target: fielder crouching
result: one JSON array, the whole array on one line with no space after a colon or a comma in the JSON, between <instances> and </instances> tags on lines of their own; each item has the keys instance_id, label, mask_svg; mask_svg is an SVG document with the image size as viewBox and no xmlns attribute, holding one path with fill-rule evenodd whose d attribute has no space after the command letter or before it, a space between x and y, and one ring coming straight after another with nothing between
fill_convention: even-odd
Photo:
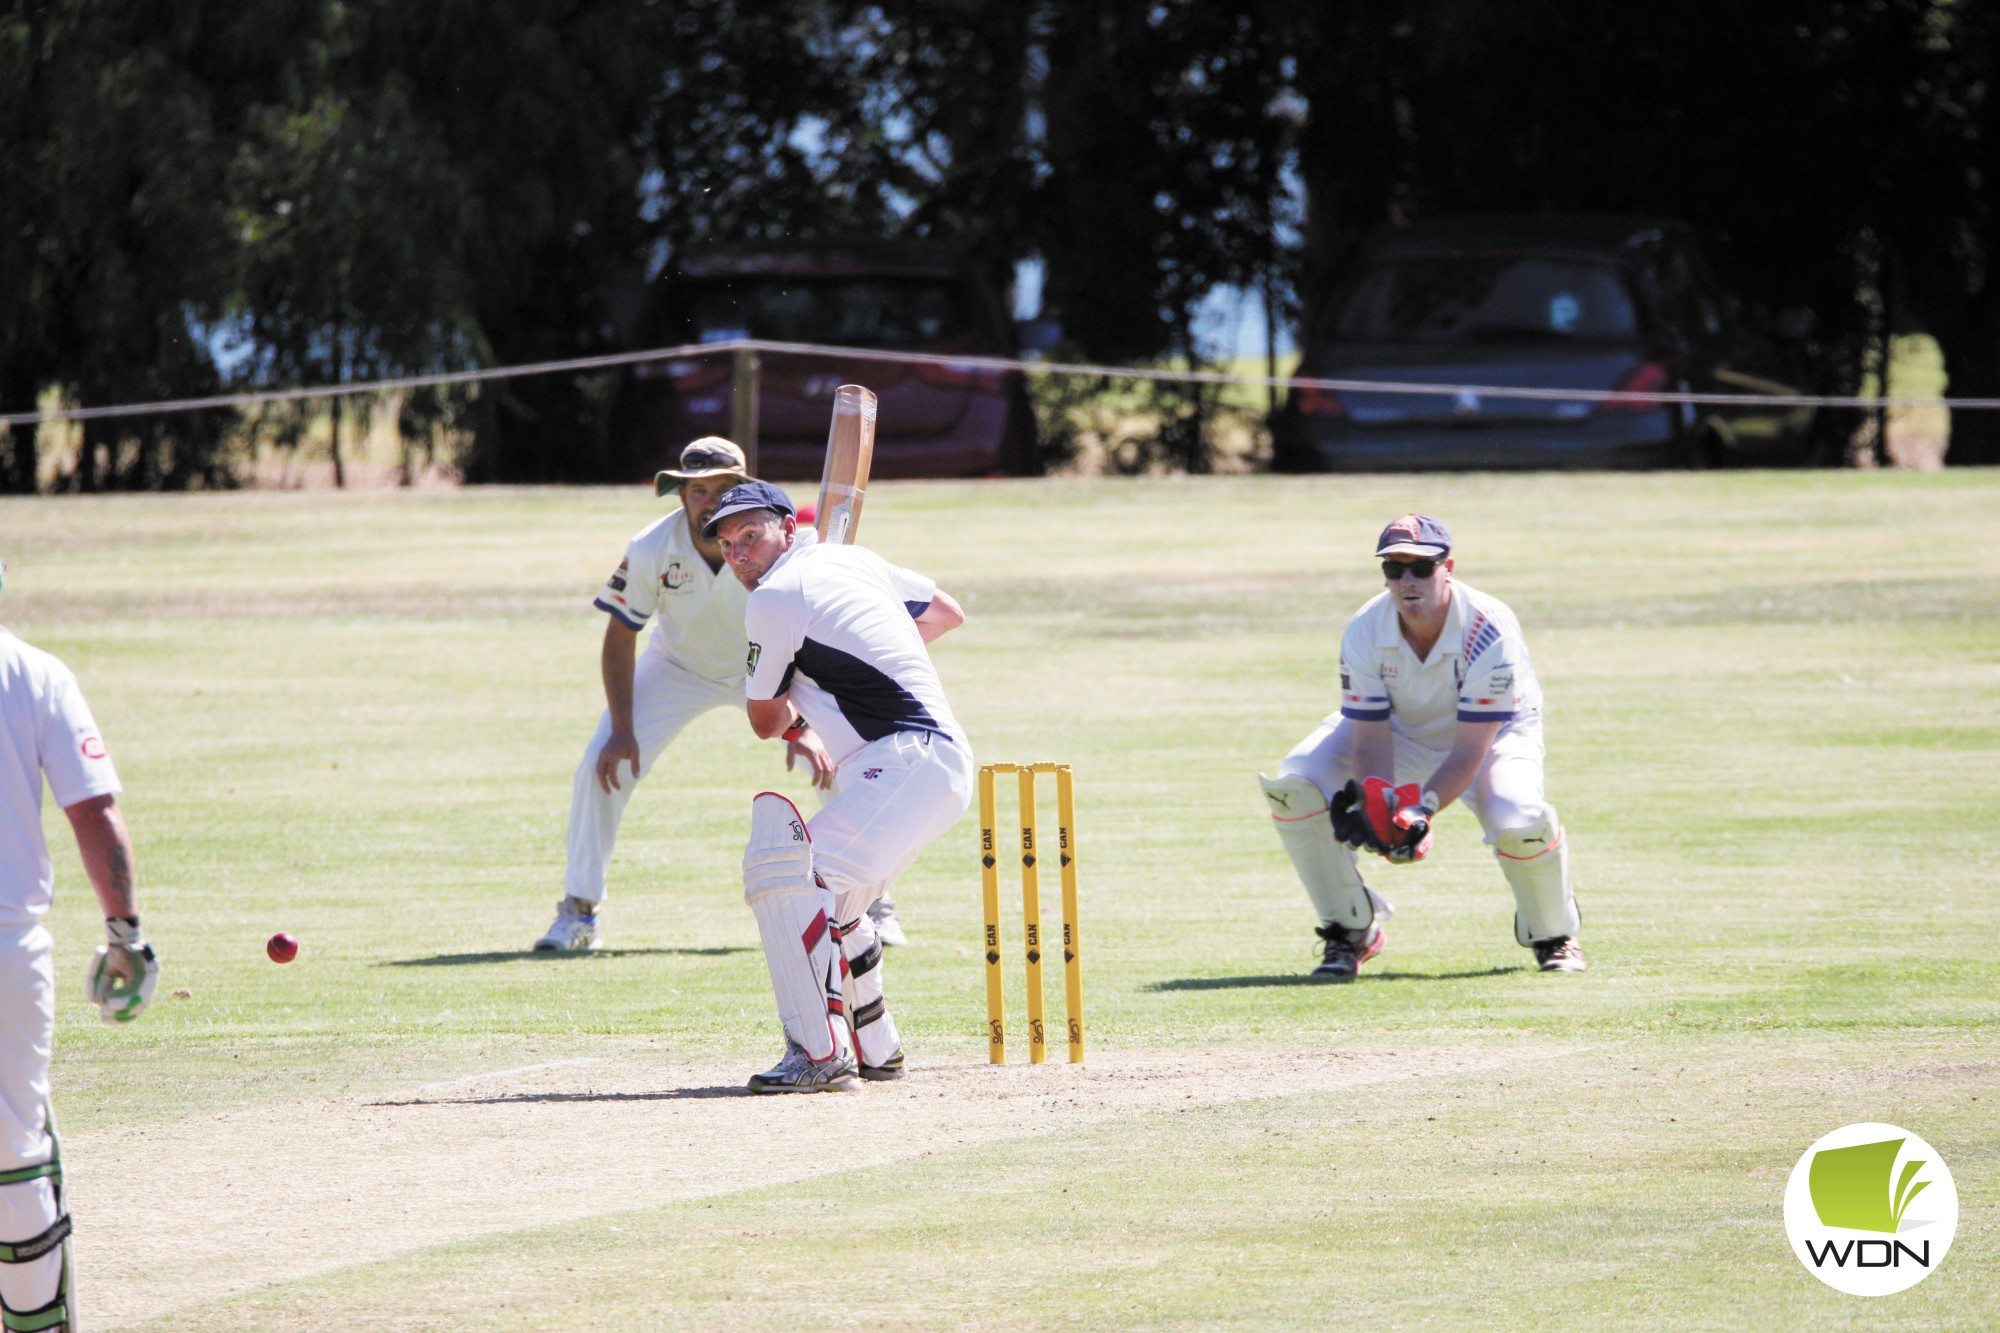
<instances>
[{"instance_id":1,"label":"fielder crouching","mask_svg":"<svg viewBox=\"0 0 2000 1333\"><path fill-rule=\"evenodd\" d=\"M957 822L969 805L976 770L969 743L952 714L926 645L964 621L959 605L928 578L893 565L863 547L801 541L793 507L781 489L753 481L728 491L704 531L719 539L724 558L750 592L746 607L748 716L759 738L780 737L811 752L814 771L832 770L838 791L809 821L781 794L757 795L743 864L746 898L758 922L788 1049L777 1065L747 1082L757 1092L813 1092L849 1086L854 1078L891 1081L904 1075L904 1053L883 993L882 949L867 911L927 844Z\"/></svg>"},{"instance_id":2,"label":"fielder crouching","mask_svg":"<svg viewBox=\"0 0 2000 1333\"><path fill-rule=\"evenodd\" d=\"M40 818L43 777L74 831L82 862L106 916L107 943L97 949L87 980L87 992L108 1025L123 1026L143 1013L157 985L160 965L140 934L136 910L131 839L116 801L120 782L75 677L61 662L0 628L0 1005L5 1011L0 1020L0 1322L6 1329L70 1331L75 1327L68 1216L51 1106L49 1076L55 1016L52 940L43 920L51 904L54 873Z\"/></svg>"},{"instance_id":3,"label":"fielder crouching","mask_svg":"<svg viewBox=\"0 0 2000 1333\"><path fill-rule=\"evenodd\" d=\"M1361 880L1353 848L1365 847L1394 864L1409 864L1428 852L1433 817L1454 800L1463 799L1479 821L1516 901L1515 935L1544 972L1581 972L1586 964L1578 942L1580 919L1570 885L1568 848L1555 809L1544 800L1541 694L1516 617L1505 604L1453 579L1452 538L1437 519L1411 513L1387 525L1376 545L1387 587L1351 619L1340 642L1341 707L1287 755L1276 777L1260 777L1278 833L1319 915L1323 955L1314 975L1349 980L1382 949L1391 907Z\"/></svg>"}]
</instances>

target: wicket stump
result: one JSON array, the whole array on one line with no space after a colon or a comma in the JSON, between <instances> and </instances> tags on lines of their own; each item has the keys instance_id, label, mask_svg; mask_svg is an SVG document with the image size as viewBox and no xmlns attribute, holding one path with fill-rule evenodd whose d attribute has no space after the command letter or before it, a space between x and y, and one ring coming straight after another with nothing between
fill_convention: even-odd
<instances>
[{"instance_id":1,"label":"wicket stump","mask_svg":"<svg viewBox=\"0 0 2000 1333\"><path fill-rule=\"evenodd\" d=\"M982 765L979 775L985 949L990 1063L1005 1063L1006 1053L995 784L995 774L1018 774L1022 896L1025 939L1025 971L1031 1064L1046 1060L1038 855L1038 830L1035 806L1037 773L1052 773L1056 776L1067 1025L1070 1063L1084 1061L1080 944L1072 774L1068 764L1047 763Z\"/></svg>"}]
</instances>

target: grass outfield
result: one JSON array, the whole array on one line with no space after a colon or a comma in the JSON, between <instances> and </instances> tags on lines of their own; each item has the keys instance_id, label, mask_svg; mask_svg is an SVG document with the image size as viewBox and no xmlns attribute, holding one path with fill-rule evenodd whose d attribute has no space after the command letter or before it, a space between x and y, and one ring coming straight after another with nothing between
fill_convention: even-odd
<instances>
[{"instance_id":1,"label":"grass outfield","mask_svg":"<svg viewBox=\"0 0 2000 1333\"><path fill-rule=\"evenodd\" d=\"M914 1074L899 1086L772 1104L723 1094L776 1055L769 992L737 872L748 794L791 779L734 715L695 723L636 796L614 866L601 955L528 957L559 896L568 779L600 706L594 588L661 504L637 489L0 500L6 625L77 669L125 780L148 927L167 968L161 998L137 1029L108 1032L79 998L97 915L58 813L58 1106L73 1185L79 1288L93 1329L654 1327L740 1324L1286 1326L1359 1318L1384 1327L1986 1328L2000 1300L2000 473L1961 472L885 483L869 499L869 544L959 594L971 618L935 655L982 759L1064 759L1076 767L1090 1065L985 1069L974 820L928 849L898 892L913 942L886 965ZM1426 862L1370 876L1400 909L1388 948L1355 986L1300 985L1317 941L1254 781L1332 706L1339 628L1377 586L1367 551L1385 519L1416 506L1445 518L1460 541L1460 577L1518 610L1547 696L1550 792L1572 834L1590 973L1543 978L1511 939L1511 901L1467 814L1448 810ZM1820 1134L1865 1119L1905 1126L1944 1155L1963 1199L1956 1244L1935 1275L1903 1294L1867 1301L1824 1288L1792 1258L1780 1218L1787 1172ZM302 938L300 960L273 967L261 945L278 928ZM1017 960L1010 959L1015 1050L1024 1054Z\"/></svg>"}]
</instances>

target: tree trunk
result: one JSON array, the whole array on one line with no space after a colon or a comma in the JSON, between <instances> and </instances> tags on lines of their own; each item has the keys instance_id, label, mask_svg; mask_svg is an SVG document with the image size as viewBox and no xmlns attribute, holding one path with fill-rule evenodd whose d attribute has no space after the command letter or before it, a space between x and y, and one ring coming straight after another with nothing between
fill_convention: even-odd
<instances>
[{"instance_id":1,"label":"tree trunk","mask_svg":"<svg viewBox=\"0 0 2000 1333\"><path fill-rule=\"evenodd\" d=\"M1956 398L2000 398L2000 281L1989 279L1983 291L1968 300L1957 316L1938 333L1947 377L1947 395ZM1947 463L1953 465L1988 465L2000 463L2000 409L1967 409L1952 412Z\"/></svg>"}]
</instances>

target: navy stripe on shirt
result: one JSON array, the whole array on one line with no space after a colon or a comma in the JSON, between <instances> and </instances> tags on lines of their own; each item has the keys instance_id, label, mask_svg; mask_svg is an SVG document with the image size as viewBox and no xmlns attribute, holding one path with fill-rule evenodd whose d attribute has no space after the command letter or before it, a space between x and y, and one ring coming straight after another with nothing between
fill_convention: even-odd
<instances>
[{"instance_id":1,"label":"navy stripe on shirt","mask_svg":"<svg viewBox=\"0 0 2000 1333\"><path fill-rule=\"evenodd\" d=\"M899 731L929 731L942 734L942 727L918 699L886 673L855 656L806 638L796 653L794 665L833 697L844 717L862 739L870 742Z\"/></svg>"}]
</instances>

